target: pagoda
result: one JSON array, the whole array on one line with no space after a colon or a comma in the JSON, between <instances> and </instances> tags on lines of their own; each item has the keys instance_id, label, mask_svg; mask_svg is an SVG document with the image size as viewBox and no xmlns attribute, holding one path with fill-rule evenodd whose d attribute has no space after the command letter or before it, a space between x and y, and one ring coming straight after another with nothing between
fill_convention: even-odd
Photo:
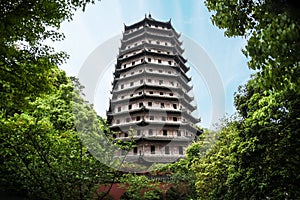
<instances>
[{"instance_id":1,"label":"pagoda","mask_svg":"<svg viewBox=\"0 0 300 200\"><path fill-rule=\"evenodd\" d=\"M121 150L114 155L120 157L125 156L126 162L134 162L147 164L156 163L170 163L184 157L187 146L201 133L195 126L201 119L195 118L192 113L197 107L191 103L194 98L189 94L193 87L189 85L191 78L186 75L190 68L186 64L187 60L181 55L184 51L181 46L182 42L179 40L180 34L175 31L171 24L171 20L164 22L158 21L154 19L149 15L142 20L129 26L124 25L124 30L118 57L115 67L109 110L107 112L107 120L114 139L123 141L134 140L136 145L128 152Z\"/></svg>"}]
</instances>

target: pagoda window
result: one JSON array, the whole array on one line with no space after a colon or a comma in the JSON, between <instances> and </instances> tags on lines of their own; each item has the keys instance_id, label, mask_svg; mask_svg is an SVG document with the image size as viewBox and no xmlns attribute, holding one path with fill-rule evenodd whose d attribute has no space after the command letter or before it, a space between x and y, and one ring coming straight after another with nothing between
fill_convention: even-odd
<instances>
[{"instance_id":1,"label":"pagoda window","mask_svg":"<svg viewBox=\"0 0 300 200\"><path fill-rule=\"evenodd\" d=\"M143 63L144 59L141 59L141 63Z\"/></svg>"},{"instance_id":2,"label":"pagoda window","mask_svg":"<svg viewBox=\"0 0 300 200\"><path fill-rule=\"evenodd\" d=\"M135 61L134 62L133 60L132 65L135 65Z\"/></svg>"},{"instance_id":3,"label":"pagoda window","mask_svg":"<svg viewBox=\"0 0 300 200\"><path fill-rule=\"evenodd\" d=\"M151 62L151 58L148 58L148 62Z\"/></svg>"},{"instance_id":4,"label":"pagoda window","mask_svg":"<svg viewBox=\"0 0 300 200\"><path fill-rule=\"evenodd\" d=\"M174 82L170 82L171 85L174 86Z\"/></svg>"},{"instance_id":5,"label":"pagoda window","mask_svg":"<svg viewBox=\"0 0 300 200\"><path fill-rule=\"evenodd\" d=\"M160 41L158 41L155 43L159 45L160 43Z\"/></svg>"},{"instance_id":6,"label":"pagoda window","mask_svg":"<svg viewBox=\"0 0 300 200\"><path fill-rule=\"evenodd\" d=\"M141 74L143 70L141 69L139 71Z\"/></svg>"},{"instance_id":7,"label":"pagoda window","mask_svg":"<svg viewBox=\"0 0 300 200\"><path fill-rule=\"evenodd\" d=\"M169 93L170 96L173 96L173 93Z\"/></svg>"},{"instance_id":8,"label":"pagoda window","mask_svg":"<svg viewBox=\"0 0 300 200\"><path fill-rule=\"evenodd\" d=\"M131 110L132 108L132 104L128 105L128 110Z\"/></svg>"},{"instance_id":9,"label":"pagoda window","mask_svg":"<svg viewBox=\"0 0 300 200\"><path fill-rule=\"evenodd\" d=\"M134 82L130 82L130 86L133 86L134 84Z\"/></svg>"},{"instance_id":10,"label":"pagoda window","mask_svg":"<svg viewBox=\"0 0 300 200\"><path fill-rule=\"evenodd\" d=\"M171 52L167 52L168 56L170 53Z\"/></svg>"},{"instance_id":11,"label":"pagoda window","mask_svg":"<svg viewBox=\"0 0 300 200\"><path fill-rule=\"evenodd\" d=\"M159 80L159 85L162 85L163 84L163 80Z\"/></svg>"},{"instance_id":12,"label":"pagoda window","mask_svg":"<svg viewBox=\"0 0 300 200\"><path fill-rule=\"evenodd\" d=\"M137 44L136 42L134 46L137 46Z\"/></svg>"},{"instance_id":13,"label":"pagoda window","mask_svg":"<svg viewBox=\"0 0 300 200\"><path fill-rule=\"evenodd\" d=\"M124 74L123 77L124 79L126 76L126 74Z\"/></svg>"},{"instance_id":14,"label":"pagoda window","mask_svg":"<svg viewBox=\"0 0 300 200\"><path fill-rule=\"evenodd\" d=\"M151 145L151 154L155 154L155 146L153 145Z\"/></svg>"},{"instance_id":15,"label":"pagoda window","mask_svg":"<svg viewBox=\"0 0 300 200\"><path fill-rule=\"evenodd\" d=\"M143 79L141 79L140 82L141 85L143 83Z\"/></svg>"},{"instance_id":16,"label":"pagoda window","mask_svg":"<svg viewBox=\"0 0 300 200\"><path fill-rule=\"evenodd\" d=\"M148 102L148 106L151 107L152 107L152 102Z\"/></svg>"},{"instance_id":17,"label":"pagoda window","mask_svg":"<svg viewBox=\"0 0 300 200\"><path fill-rule=\"evenodd\" d=\"M167 130L163 130L163 136L167 136Z\"/></svg>"},{"instance_id":18,"label":"pagoda window","mask_svg":"<svg viewBox=\"0 0 300 200\"><path fill-rule=\"evenodd\" d=\"M169 150L169 146L166 146L165 149L165 154L170 154Z\"/></svg>"},{"instance_id":19,"label":"pagoda window","mask_svg":"<svg viewBox=\"0 0 300 200\"><path fill-rule=\"evenodd\" d=\"M133 94L130 94L130 97L133 97Z\"/></svg>"},{"instance_id":20,"label":"pagoda window","mask_svg":"<svg viewBox=\"0 0 300 200\"><path fill-rule=\"evenodd\" d=\"M127 47L129 50L130 46L130 45L128 45Z\"/></svg>"},{"instance_id":21,"label":"pagoda window","mask_svg":"<svg viewBox=\"0 0 300 200\"><path fill-rule=\"evenodd\" d=\"M124 64L123 66L124 70L126 68L126 64Z\"/></svg>"},{"instance_id":22,"label":"pagoda window","mask_svg":"<svg viewBox=\"0 0 300 200\"><path fill-rule=\"evenodd\" d=\"M134 75L134 71L130 73L132 74L130 75Z\"/></svg>"},{"instance_id":23,"label":"pagoda window","mask_svg":"<svg viewBox=\"0 0 300 200\"><path fill-rule=\"evenodd\" d=\"M124 99L126 97L122 96L121 95L121 99Z\"/></svg>"},{"instance_id":24,"label":"pagoda window","mask_svg":"<svg viewBox=\"0 0 300 200\"><path fill-rule=\"evenodd\" d=\"M168 64L171 65L172 65L172 61L168 61Z\"/></svg>"},{"instance_id":25,"label":"pagoda window","mask_svg":"<svg viewBox=\"0 0 300 200\"><path fill-rule=\"evenodd\" d=\"M149 80L147 81L151 83L153 81L151 79L147 79Z\"/></svg>"},{"instance_id":26,"label":"pagoda window","mask_svg":"<svg viewBox=\"0 0 300 200\"><path fill-rule=\"evenodd\" d=\"M118 118L116 121L116 124L120 124L120 120Z\"/></svg>"},{"instance_id":27,"label":"pagoda window","mask_svg":"<svg viewBox=\"0 0 300 200\"><path fill-rule=\"evenodd\" d=\"M125 133L124 136L127 137L128 137L128 133Z\"/></svg>"},{"instance_id":28,"label":"pagoda window","mask_svg":"<svg viewBox=\"0 0 300 200\"><path fill-rule=\"evenodd\" d=\"M150 45L152 41L150 39L149 41Z\"/></svg>"},{"instance_id":29,"label":"pagoda window","mask_svg":"<svg viewBox=\"0 0 300 200\"><path fill-rule=\"evenodd\" d=\"M165 42L165 46L168 46L168 44L169 43Z\"/></svg>"},{"instance_id":30,"label":"pagoda window","mask_svg":"<svg viewBox=\"0 0 300 200\"><path fill-rule=\"evenodd\" d=\"M139 148L135 147L133 149L133 154L136 155L137 155L138 149Z\"/></svg>"},{"instance_id":31,"label":"pagoda window","mask_svg":"<svg viewBox=\"0 0 300 200\"><path fill-rule=\"evenodd\" d=\"M143 103L141 101L139 104L140 109L142 106L143 108Z\"/></svg>"},{"instance_id":32,"label":"pagoda window","mask_svg":"<svg viewBox=\"0 0 300 200\"><path fill-rule=\"evenodd\" d=\"M178 147L179 151L179 154L182 155L183 155L183 147L181 146Z\"/></svg>"},{"instance_id":33,"label":"pagoda window","mask_svg":"<svg viewBox=\"0 0 300 200\"><path fill-rule=\"evenodd\" d=\"M164 71L160 70L159 69L159 73L162 73Z\"/></svg>"},{"instance_id":34,"label":"pagoda window","mask_svg":"<svg viewBox=\"0 0 300 200\"><path fill-rule=\"evenodd\" d=\"M158 63L162 63L162 60L158 59Z\"/></svg>"},{"instance_id":35,"label":"pagoda window","mask_svg":"<svg viewBox=\"0 0 300 200\"><path fill-rule=\"evenodd\" d=\"M173 121L177 121L177 117L173 117Z\"/></svg>"},{"instance_id":36,"label":"pagoda window","mask_svg":"<svg viewBox=\"0 0 300 200\"><path fill-rule=\"evenodd\" d=\"M121 107L118 107L118 112L122 111L121 110Z\"/></svg>"},{"instance_id":37,"label":"pagoda window","mask_svg":"<svg viewBox=\"0 0 300 200\"><path fill-rule=\"evenodd\" d=\"M153 69L149 69L150 72L153 72Z\"/></svg>"},{"instance_id":38,"label":"pagoda window","mask_svg":"<svg viewBox=\"0 0 300 200\"><path fill-rule=\"evenodd\" d=\"M164 95L164 93L162 92L160 92L160 95Z\"/></svg>"},{"instance_id":39,"label":"pagoda window","mask_svg":"<svg viewBox=\"0 0 300 200\"><path fill-rule=\"evenodd\" d=\"M130 118L126 118L126 122L130 122Z\"/></svg>"},{"instance_id":40,"label":"pagoda window","mask_svg":"<svg viewBox=\"0 0 300 200\"><path fill-rule=\"evenodd\" d=\"M124 88L124 84L122 84L121 87L122 90Z\"/></svg>"},{"instance_id":41,"label":"pagoda window","mask_svg":"<svg viewBox=\"0 0 300 200\"><path fill-rule=\"evenodd\" d=\"M162 121L166 121L166 117L164 116L162 116Z\"/></svg>"},{"instance_id":42,"label":"pagoda window","mask_svg":"<svg viewBox=\"0 0 300 200\"><path fill-rule=\"evenodd\" d=\"M154 120L154 116L152 114L150 117L150 120Z\"/></svg>"},{"instance_id":43,"label":"pagoda window","mask_svg":"<svg viewBox=\"0 0 300 200\"><path fill-rule=\"evenodd\" d=\"M149 129L148 133L149 135L153 135L153 130L151 129Z\"/></svg>"},{"instance_id":44,"label":"pagoda window","mask_svg":"<svg viewBox=\"0 0 300 200\"><path fill-rule=\"evenodd\" d=\"M161 53L161 51L159 50L156 52Z\"/></svg>"},{"instance_id":45,"label":"pagoda window","mask_svg":"<svg viewBox=\"0 0 300 200\"><path fill-rule=\"evenodd\" d=\"M137 130L137 136L140 136L141 134L141 130Z\"/></svg>"},{"instance_id":46,"label":"pagoda window","mask_svg":"<svg viewBox=\"0 0 300 200\"><path fill-rule=\"evenodd\" d=\"M164 103L161 103L161 108L164 108L165 107Z\"/></svg>"},{"instance_id":47,"label":"pagoda window","mask_svg":"<svg viewBox=\"0 0 300 200\"><path fill-rule=\"evenodd\" d=\"M140 121L141 119L140 115L139 117L138 115L136 118L136 121Z\"/></svg>"},{"instance_id":48,"label":"pagoda window","mask_svg":"<svg viewBox=\"0 0 300 200\"><path fill-rule=\"evenodd\" d=\"M149 94L153 94L153 91L149 91Z\"/></svg>"},{"instance_id":49,"label":"pagoda window","mask_svg":"<svg viewBox=\"0 0 300 200\"><path fill-rule=\"evenodd\" d=\"M181 136L181 131L179 130L177 130L177 136Z\"/></svg>"}]
</instances>

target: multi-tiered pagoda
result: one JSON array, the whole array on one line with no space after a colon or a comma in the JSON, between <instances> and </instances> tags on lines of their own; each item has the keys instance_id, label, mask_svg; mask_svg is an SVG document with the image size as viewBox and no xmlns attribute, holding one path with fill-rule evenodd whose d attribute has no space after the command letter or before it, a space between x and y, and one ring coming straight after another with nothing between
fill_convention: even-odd
<instances>
[{"instance_id":1,"label":"multi-tiered pagoda","mask_svg":"<svg viewBox=\"0 0 300 200\"><path fill-rule=\"evenodd\" d=\"M200 133L194 126L201 120L192 116L192 112L196 110L196 106L192 105L193 97L188 94L192 88L188 83L192 80L185 74L189 71L189 67L185 63L188 61L182 56L183 50L181 46L182 42L179 41L180 34L175 31L171 24L171 21L163 22L155 20L149 15L142 20L132 25L125 27L117 61L115 68L112 95L110 102L110 107L107 113L107 117L110 128L114 133L113 136L116 140L136 140L136 146L128 152L120 151L117 156L122 156L126 155L126 161L134 162L153 163L167 163L176 161L180 158L184 157L186 148ZM134 136L130 135L132 131L133 129Z\"/></svg>"}]
</instances>

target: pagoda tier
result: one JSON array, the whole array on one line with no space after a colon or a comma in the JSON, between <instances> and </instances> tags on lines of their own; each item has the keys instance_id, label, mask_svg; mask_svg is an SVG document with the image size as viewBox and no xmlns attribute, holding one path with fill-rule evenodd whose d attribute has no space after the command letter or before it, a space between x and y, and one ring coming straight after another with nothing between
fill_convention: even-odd
<instances>
[{"instance_id":1,"label":"pagoda tier","mask_svg":"<svg viewBox=\"0 0 300 200\"><path fill-rule=\"evenodd\" d=\"M107 119L114 139L123 141L134 140L137 146L128 153L127 161L142 160L148 163L163 157L164 162L173 162L184 156L186 147L202 132L194 126L201 120L193 116L193 112L197 107L191 103L195 99L189 94L193 87L189 85L191 78L186 75L190 68L186 65L187 61L182 55L183 51L182 44L179 40L180 35L173 28L170 21L166 22L155 21L150 15L139 22L129 26L125 26L125 31L122 38L114 74L114 79L112 83L112 97L107 115ZM124 152L120 151L115 156L125 156ZM129 134L133 131L134 136Z\"/></svg>"}]
</instances>

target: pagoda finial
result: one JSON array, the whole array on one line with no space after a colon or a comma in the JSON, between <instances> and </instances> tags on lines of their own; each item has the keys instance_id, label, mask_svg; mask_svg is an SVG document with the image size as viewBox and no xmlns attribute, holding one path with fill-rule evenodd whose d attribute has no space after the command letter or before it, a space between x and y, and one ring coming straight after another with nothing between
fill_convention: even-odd
<instances>
[{"instance_id":1,"label":"pagoda finial","mask_svg":"<svg viewBox=\"0 0 300 200\"><path fill-rule=\"evenodd\" d=\"M152 18L151 13L149 11L148 17L151 18Z\"/></svg>"}]
</instances>

